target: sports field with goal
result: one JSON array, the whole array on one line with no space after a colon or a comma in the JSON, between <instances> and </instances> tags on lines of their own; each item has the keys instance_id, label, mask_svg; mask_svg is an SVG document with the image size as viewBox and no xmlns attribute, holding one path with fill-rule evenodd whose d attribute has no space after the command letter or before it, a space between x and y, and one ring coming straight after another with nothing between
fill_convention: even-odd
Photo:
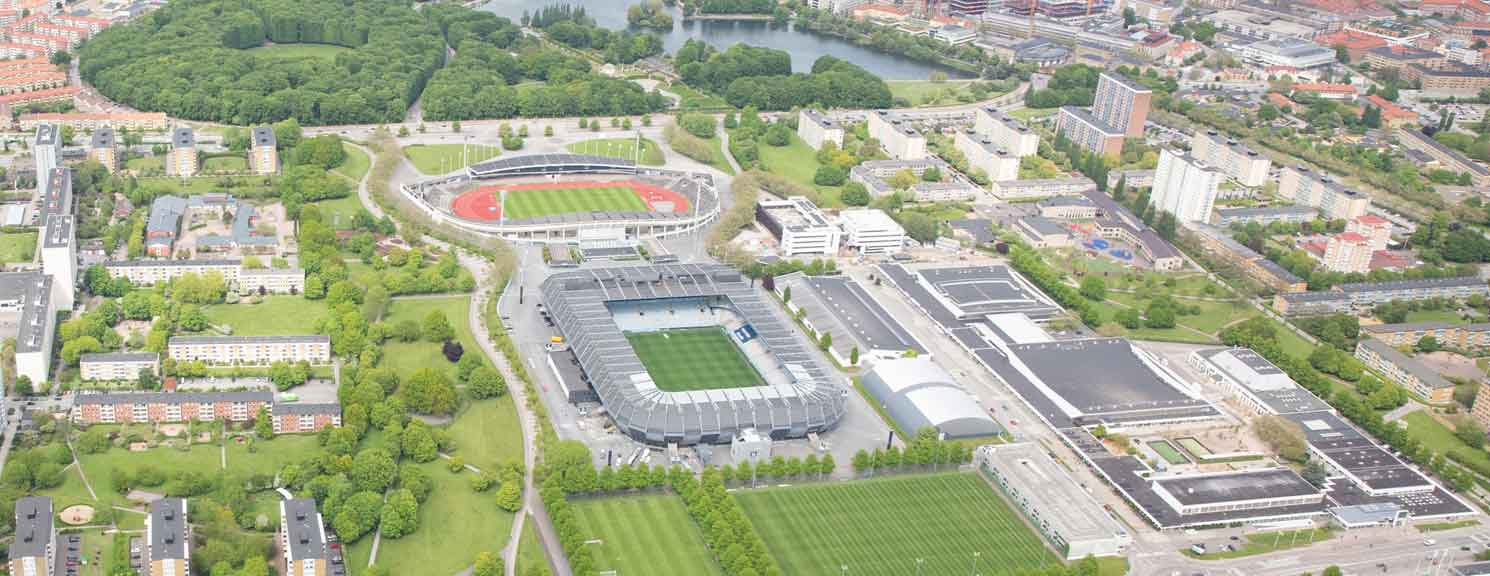
<instances>
[{"instance_id":1,"label":"sports field with goal","mask_svg":"<svg viewBox=\"0 0 1490 576\"><path fill-rule=\"evenodd\" d=\"M508 219L521 219L571 213L604 212L649 212L649 207L630 186L598 186L596 187L512 190L507 192L502 207Z\"/></svg>"},{"instance_id":2,"label":"sports field with goal","mask_svg":"<svg viewBox=\"0 0 1490 576\"><path fill-rule=\"evenodd\" d=\"M696 576L720 575L721 571L709 553L697 528L688 515L681 498L673 494L578 499L571 503L583 534L596 559L595 567L600 571L615 571L617 575Z\"/></svg>"},{"instance_id":3,"label":"sports field with goal","mask_svg":"<svg viewBox=\"0 0 1490 576\"><path fill-rule=\"evenodd\" d=\"M625 336L659 389L665 391L683 391L757 386L762 383L760 376L735 344L733 338L718 327L707 327L649 332L629 332Z\"/></svg>"},{"instance_id":4,"label":"sports field with goal","mask_svg":"<svg viewBox=\"0 0 1490 576\"><path fill-rule=\"evenodd\" d=\"M996 492L996 488L974 473L946 473L888 477L856 481L737 491L735 495L785 574L837 574L844 570L853 575L903 576L917 573L917 559L923 561L920 574L960 574L1009 575L1059 562L1056 556Z\"/></svg>"}]
</instances>

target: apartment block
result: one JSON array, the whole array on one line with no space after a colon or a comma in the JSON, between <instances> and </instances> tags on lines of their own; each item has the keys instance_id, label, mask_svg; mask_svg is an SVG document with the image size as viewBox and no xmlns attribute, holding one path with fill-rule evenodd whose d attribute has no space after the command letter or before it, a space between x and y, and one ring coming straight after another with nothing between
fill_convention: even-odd
<instances>
[{"instance_id":1,"label":"apartment block","mask_svg":"<svg viewBox=\"0 0 1490 576\"><path fill-rule=\"evenodd\" d=\"M82 381L138 381L141 372L147 370L153 373L159 374L159 354L152 352L86 353L80 356L80 369Z\"/></svg>"},{"instance_id":2,"label":"apartment block","mask_svg":"<svg viewBox=\"0 0 1490 576\"><path fill-rule=\"evenodd\" d=\"M1150 89L1116 72L1102 72L1095 92L1092 115L1126 137L1142 137L1153 94Z\"/></svg>"},{"instance_id":3,"label":"apartment block","mask_svg":"<svg viewBox=\"0 0 1490 576\"><path fill-rule=\"evenodd\" d=\"M24 496L15 501L14 537L9 547L9 574L16 576L52 576L55 568L57 532L53 521L54 517L52 499L45 496Z\"/></svg>"},{"instance_id":4,"label":"apartment block","mask_svg":"<svg viewBox=\"0 0 1490 576\"><path fill-rule=\"evenodd\" d=\"M70 416L73 422L80 425L126 423L165 423L194 421L216 421L249 422L256 417L260 409L272 405L275 394L265 391L220 392L147 392L85 393L77 395Z\"/></svg>"},{"instance_id":5,"label":"apartment block","mask_svg":"<svg viewBox=\"0 0 1490 576\"><path fill-rule=\"evenodd\" d=\"M1057 130L1067 138L1092 153L1114 158L1120 156L1125 136L1124 132L1108 125L1085 110L1071 106L1062 106L1057 119Z\"/></svg>"},{"instance_id":6,"label":"apartment block","mask_svg":"<svg viewBox=\"0 0 1490 576\"><path fill-rule=\"evenodd\" d=\"M844 231L844 245L866 255L881 254L895 254L903 250L906 238L905 230L896 222L881 210L861 208L844 210L839 215L840 224Z\"/></svg>"},{"instance_id":7,"label":"apartment block","mask_svg":"<svg viewBox=\"0 0 1490 576\"><path fill-rule=\"evenodd\" d=\"M55 325L56 309L52 297L52 278L38 271L0 272L0 337L13 337L15 341L15 359L17 375L28 377L35 385L48 381Z\"/></svg>"},{"instance_id":8,"label":"apartment block","mask_svg":"<svg viewBox=\"0 0 1490 576\"><path fill-rule=\"evenodd\" d=\"M803 109L799 112L797 133L800 138L814 150L820 150L826 142L831 142L840 148L843 144L844 130L841 124L820 111L809 109Z\"/></svg>"},{"instance_id":9,"label":"apartment block","mask_svg":"<svg viewBox=\"0 0 1490 576\"><path fill-rule=\"evenodd\" d=\"M188 273L204 276L210 273L216 273L229 283L238 282L241 269L241 259L225 259L221 260L140 260L110 261L103 265L111 278L125 277L135 286L149 286L170 281Z\"/></svg>"},{"instance_id":10,"label":"apartment block","mask_svg":"<svg viewBox=\"0 0 1490 576\"><path fill-rule=\"evenodd\" d=\"M1348 220L1365 214L1370 206L1370 199L1366 194L1346 188L1327 175L1313 171L1307 167L1296 166L1283 169L1279 182L1278 195L1299 205L1307 206L1319 209L1326 219L1343 219Z\"/></svg>"},{"instance_id":11,"label":"apartment block","mask_svg":"<svg viewBox=\"0 0 1490 576\"><path fill-rule=\"evenodd\" d=\"M75 217L69 213L59 214L49 213L43 216L42 236L39 240L40 244L40 256L43 273L51 278L52 298L55 307L61 310L69 310L73 307L76 287L77 271Z\"/></svg>"},{"instance_id":12,"label":"apartment block","mask_svg":"<svg viewBox=\"0 0 1490 576\"><path fill-rule=\"evenodd\" d=\"M241 293L249 293L298 294L304 292L305 278L305 273L303 269L297 268L285 268L281 269L265 268L242 268L238 274L238 288Z\"/></svg>"},{"instance_id":13,"label":"apartment block","mask_svg":"<svg viewBox=\"0 0 1490 576\"><path fill-rule=\"evenodd\" d=\"M279 162L277 154L277 141L271 126L258 126L252 128L250 135L249 165L252 172L256 174L267 175L276 174L279 170Z\"/></svg>"},{"instance_id":14,"label":"apartment block","mask_svg":"<svg viewBox=\"0 0 1490 576\"><path fill-rule=\"evenodd\" d=\"M994 143L1007 150L1016 157L1023 157L1038 153L1039 136L1023 122L992 106L977 108L974 113L974 129L977 133L991 138Z\"/></svg>"},{"instance_id":15,"label":"apartment block","mask_svg":"<svg viewBox=\"0 0 1490 576\"><path fill-rule=\"evenodd\" d=\"M1234 223L1245 223L1256 222L1265 226L1275 222L1281 222L1297 224L1311 221L1318 217L1318 210L1314 208L1305 206L1272 206L1265 207L1220 208L1214 209L1215 217L1212 222L1219 226L1227 227Z\"/></svg>"},{"instance_id":16,"label":"apartment block","mask_svg":"<svg viewBox=\"0 0 1490 576\"><path fill-rule=\"evenodd\" d=\"M1366 338L1359 341L1354 355L1367 366L1385 375L1388 379L1429 402L1439 403L1452 401L1454 385L1441 376L1437 372L1382 341L1372 338Z\"/></svg>"},{"instance_id":17,"label":"apartment block","mask_svg":"<svg viewBox=\"0 0 1490 576\"><path fill-rule=\"evenodd\" d=\"M1333 291L1299 292L1280 293L1274 296L1273 309L1284 316L1305 316L1344 313L1352 312L1352 301L1349 295L1342 292Z\"/></svg>"},{"instance_id":18,"label":"apartment block","mask_svg":"<svg viewBox=\"0 0 1490 576\"><path fill-rule=\"evenodd\" d=\"M1079 196L1090 190L1096 190L1096 183L1082 175L1076 177L1048 179L1028 179L993 183L990 189L991 194L998 199L1006 201L1019 201L1064 196Z\"/></svg>"},{"instance_id":19,"label":"apartment block","mask_svg":"<svg viewBox=\"0 0 1490 576\"><path fill-rule=\"evenodd\" d=\"M1345 232L1359 234L1367 239L1371 250L1385 250L1390 242L1391 223L1384 218L1371 214L1365 214L1349 220L1346 225Z\"/></svg>"},{"instance_id":20,"label":"apartment block","mask_svg":"<svg viewBox=\"0 0 1490 576\"><path fill-rule=\"evenodd\" d=\"M1322 261L1326 269L1337 272L1348 273L1366 273L1370 271L1370 264L1373 252L1370 239L1354 232L1346 232L1329 237L1326 246Z\"/></svg>"},{"instance_id":21,"label":"apartment block","mask_svg":"<svg viewBox=\"0 0 1490 576\"><path fill-rule=\"evenodd\" d=\"M1480 424L1482 428L1490 427L1490 381L1481 380L1478 386L1478 390L1471 411L1471 417Z\"/></svg>"},{"instance_id":22,"label":"apartment block","mask_svg":"<svg viewBox=\"0 0 1490 576\"><path fill-rule=\"evenodd\" d=\"M899 160L920 160L927 156L926 138L912 126L911 121L896 113L884 110L877 110L868 114L867 126L870 137L877 139L890 157Z\"/></svg>"},{"instance_id":23,"label":"apartment block","mask_svg":"<svg viewBox=\"0 0 1490 576\"><path fill-rule=\"evenodd\" d=\"M113 175L119 168L117 145L114 129L109 127L96 129L91 137L87 153L89 159L102 164Z\"/></svg>"},{"instance_id":24,"label":"apartment block","mask_svg":"<svg viewBox=\"0 0 1490 576\"><path fill-rule=\"evenodd\" d=\"M307 361L314 364L330 362L330 338L323 335L297 335L293 336L175 336L168 340L168 356L178 361L202 361L209 364L267 364L280 361L289 362Z\"/></svg>"},{"instance_id":25,"label":"apartment block","mask_svg":"<svg viewBox=\"0 0 1490 576\"><path fill-rule=\"evenodd\" d=\"M280 501L280 516L279 547L286 573L296 576L327 576L329 570L324 523L321 514L317 511L315 500L310 498L296 498Z\"/></svg>"},{"instance_id":26,"label":"apartment block","mask_svg":"<svg viewBox=\"0 0 1490 576\"><path fill-rule=\"evenodd\" d=\"M111 112L107 113L67 112L65 113L29 113L20 115L18 122L23 130L30 130L41 124L47 123L71 126L76 130L95 130L107 127L118 129L143 130L164 130L168 124L166 113L156 112Z\"/></svg>"},{"instance_id":27,"label":"apartment block","mask_svg":"<svg viewBox=\"0 0 1490 576\"><path fill-rule=\"evenodd\" d=\"M1361 326L1361 332L1365 335L1382 341L1391 346L1415 346L1422 337L1433 336L1442 346L1462 350L1473 350L1490 348L1490 323L1461 324L1450 322L1420 322L1414 323L1367 325Z\"/></svg>"},{"instance_id":28,"label":"apartment block","mask_svg":"<svg viewBox=\"0 0 1490 576\"><path fill-rule=\"evenodd\" d=\"M1194 232L1202 248L1213 257L1236 266L1249 277L1273 290L1284 293L1305 291L1307 287L1306 281L1260 254L1230 237L1225 231L1216 227L1197 222L1185 225L1188 229Z\"/></svg>"},{"instance_id":29,"label":"apartment block","mask_svg":"<svg viewBox=\"0 0 1490 576\"><path fill-rule=\"evenodd\" d=\"M146 541L148 545L144 551L144 562L149 568L148 576L188 576L190 572L190 559L191 529L187 519L188 507L187 500L183 498L161 498L150 503L149 517L146 528Z\"/></svg>"},{"instance_id":30,"label":"apartment block","mask_svg":"<svg viewBox=\"0 0 1490 576\"><path fill-rule=\"evenodd\" d=\"M1180 223L1209 221L1223 176L1221 172L1185 152L1167 148L1161 151L1151 195L1152 205L1158 210L1173 214Z\"/></svg>"},{"instance_id":31,"label":"apartment block","mask_svg":"<svg viewBox=\"0 0 1490 576\"><path fill-rule=\"evenodd\" d=\"M1426 154L1441 164L1443 168L1459 173L1467 172L1471 174L1472 182L1477 186L1490 186L1490 169L1468 158L1461 153L1445 145L1434 138L1414 129L1408 128L1400 128L1395 133L1399 142L1406 147Z\"/></svg>"},{"instance_id":32,"label":"apartment block","mask_svg":"<svg viewBox=\"0 0 1490 576\"><path fill-rule=\"evenodd\" d=\"M1463 299L1473 295L1490 295L1490 287L1485 280L1475 276L1412 279L1380 282L1369 282L1345 284L1335 287L1350 296L1351 304L1358 310L1362 310L1395 300L1418 301L1434 298L1451 299Z\"/></svg>"},{"instance_id":33,"label":"apartment block","mask_svg":"<svg viewBox=\"0 0 1490 576\"><path fill-rule=\"evenodd\" d=\"M1235 182L1250 188L1260 187L1267 182L1271 163L1271 159L1213 130L1211 131L1197 131L1190 139L1191 155L1203 162L1219 169Z\"/></svg>"},{"instance_id":34,"label":"apartment block","mask_svg":"<svg viewBox=\"0 0 1490 576\"><path fill-rule=\"evenodd\" d=\"M278 402L270 409L273 422L273 429L276 434L303 433L315 433L327 427L339 427L341 423L341 406L335 403L292 403Z\"/></svg>"},{"instance_id":35,"label":"apartment block","mask_svg":"<svg viewBox=\"0 0 1490 576\"><path fill-rule=\"evenodd\" d=\"M840 230L830 222L820 209L805 197L796 196L783 200L763 200L758 202L756 208L756 219L779 240L779 251L782 256L790 257L801 255L834 255L838 250L841 238Z\"/></svg>"},{"instance_id":36,"label":"apartment block","mask_svg":"<svg viewBox=\"0 0 1490 576\"><path fill-rule=\"evenodd\" d=\"M37 127L32 145L32 152L38 190L44 198L50 192L48 177L54 170L62 165L62 152L63 144L60 125L48 123Z\"/></svg>"},{"instance_id":37,"label":"apartment block","mask_svg":"<svg viewBox=\"0 0 1490 576\"><path fill-rule=\"evenodd\" d=\"M982 170L991 181L1007 181L1017 179L1019 174L1020 158L990 136L977 133L970 129L957 132L954 138L955 147L967 158L970 169Z\"/></svg>"},{"instance_id":38,"label":"apartment block","mask_svg":"<svg viewBox=\"0 0 1490 576\"><path fill-rule=\"evenodd\" d=\"M196 175L199 169L198 152L195 142L193 130L189 127L181 126L172 131L170 149L167 155L165 170L167 175L181 177L191 177Z\"/></svg>"}]
</instances>

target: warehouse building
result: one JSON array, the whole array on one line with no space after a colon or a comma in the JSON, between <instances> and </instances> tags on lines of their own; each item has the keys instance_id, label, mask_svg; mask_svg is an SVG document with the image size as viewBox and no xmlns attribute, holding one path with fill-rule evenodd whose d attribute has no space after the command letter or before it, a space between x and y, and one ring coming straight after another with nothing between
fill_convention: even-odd
<instances>
[{"instance_id":1,"label":"warehouse building","mask_svg":"<svg viewBox=\"0 0 1490 576\"><path fill-rule=\"evenodd\" d=\"M928 357L919 357L879 360L860 378L864 388L880 403L903 432L910 434L923 428L934 428L947 437L960 438L991 436L1001 433L1002 429L987 413L976 399L955 383L952 376Z\"/></svg>"},{"instance_id":2,"label":"warehouse building","mask_svg":"<svg viewBox=\"0 0 1490 576\"><path fill-rule=\"evenodd\" d=\"M1285 467L1250 471L1168 477L1153 479L1154 492L1167 504L1182 515L1188 515L1268 509L1286 509L1290 507L1316 505L1323 502L1324 494L1293 471Z\"/></svg>"},{"instance_id":3,"label":"warehouse building","mask_svg":"<svg viewBox=\"0 0 1490 576\"><path fill-rule=\"evenodd\" d=\"M975 467L992 478L1011 501L1015 503L1027 518L1066 560L1076 560L1088 556L1122 556L1132 541L1132 536L1107 513L1101 505L1036 443L979 446L974 455Z\"/></svg>"},{"instance_id":4,"label":"warehouse building","mask_svg":"<svg viewBox=\"0 0 1490 576\"><path fill-rule=\"evenodd\" d=\"M784 298L790 292L786 305L808 329L817 334L832 333L832 341L827 352L841 365L848 366L903 357L909 352L924 356L928 351L859 284L848 276L807 276L799 271L775 278L775 290Z\"/></svg>"}]
</instances>

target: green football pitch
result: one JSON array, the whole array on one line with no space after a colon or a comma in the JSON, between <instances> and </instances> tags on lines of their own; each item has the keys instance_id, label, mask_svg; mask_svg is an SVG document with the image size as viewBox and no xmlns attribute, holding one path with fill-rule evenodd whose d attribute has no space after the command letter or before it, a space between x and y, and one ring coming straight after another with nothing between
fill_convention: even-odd
<instances>
[{"instance_id":1,"label":"green football pitch","mask_svg":"<svg viewBox=\"0 0 1490 576\"><path fill-rule=\"evenodd\" d=\"M681 498L671 494L599 498L576 500L572 504L581 529L596 559L596 568L601 572L613 570L619 575L692 576L718 575L720 571L704 543L702 536L689 516Z\"/></svg>"},{"instance_id":2,"label":"green football pitch","mask_svg":"<svg viewBox=\"0 0 1490 576\"><path fill-rule=\"evenodd\" d=\"M666 391L683 391L757 386L762 383L761 378L736 346L732 338L719 327L707 327L650 332L631 332L626 334L627 339L659 389Z\"/></svg>"},{"instance_id":3,"label":"green football pitch","mask_svg":"<svg viewBox=\"0 0 1490 576\"><path fill-rule=\"evenodd\" d=\"M785 574L839 574L869 575L902 576L918 573L917 560L923 561L919 574L957 574L1012 575L1058 562L1057 558L996 491L995 487L973 473L949 473L887 477L878 479L737 491L736 497Z\"/></svg>"},{"instance_id":4,"label":"green football pitch","mask_svg":"<svg viewBox=\"0 0 1490 576\"><path fill-rule=\"evenodd\" d=\"M631 187L609 187L517 190L507 192L501 209L507 219L521 219L571 213L584 213L596 211L609 212L645 212L650 209Z\"/></svg>"}]
</instances>

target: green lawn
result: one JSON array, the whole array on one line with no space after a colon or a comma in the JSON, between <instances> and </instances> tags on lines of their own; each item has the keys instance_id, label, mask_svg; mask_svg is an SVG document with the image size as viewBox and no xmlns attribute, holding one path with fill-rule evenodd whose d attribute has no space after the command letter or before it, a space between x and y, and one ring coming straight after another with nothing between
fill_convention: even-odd
<instances>
[{"instance_id":1,"label":"green lawn","mask_svg":"<svg viewBox=\"0 0 1490 576\"><path fill-rule=\"evenodd\" d=\"M924 80L892 80L886 82L891 92L893 98L903 98L913 106L925 106L950 105L964 103L959 97L965 95L971 97L966 88L974 80L949 80L941 82L935 82ZM989 94L990 99L998 94Z\"/></svg>"},{"instance_id":2,"label":"green lawn","mask_svg":"<svg viewBox=\"0 0 1490 576\"><path fill-rule=\"evenodd\" d=\"M139 172L150 171L163 171L163 158L154 156L143 156L129 159L125 163L125 168L131 170Z\"/></svg>"},{"instance_id":3,"label":"green lawn","mask_svg":"<svg viewBox=\"0 0 1490 576\"><path fill-rule=\"evenodd\" d=\"M349 48L327 44L299 43L289 43L287 44L275 44L256 47L248 50L252 54L277 58L300 58L309 57L327 59L334 59L338 54L352 51Z\"/></svg>"},{"instance_id":4,"label":"green lawn","mask_svg":"<svg viewBox=\"0 0 1490 576\"><path fill-rule=\"evenodd\" d=\"M780 175L805 186L820 190L824 208L843 207L838 199L842 186L819 186L815 184L814 177L820 165L816 157L816 152L793 132L788 145L780 147L769 146L763 142L757 147L762 164L767 171Z\"/></svg>"},{"instance_id":5,"label":"green lawn","mask_svg":"<svg viewBox=\"0 0 1490 576\"><path fill-rule=\"evenodd\" d=\"M180 472L189 470L215 474L222 470L220 450L218 444L192 444L189 450L163 446L150 449L144 452L132 452L122 448L113 448L101 454L76 454L88 479L99 499L99 505L127 505L126 501L113 485L110 471L120 469L133 473L146 466L151 466L165 473L168 479ZM44 495L52 495L62 502L87 502L87 493L80 480L73 486L74 480L70 478L56 490L43 492ZM146 490L157 491L167 489L169 481L167 485ZM241 470L230 466L229 472Z\"/></svg>"},{"instance_id":6,"label":"green lawn","mask_svg":"<svg viewBox=\"0 0 1490 576\"><path fill-rule=\"evenodd\" d=\"M1185 464L1190 461L1184 456L1172 445L1166 441L1152 441L1147 444L1151 448L1170 464Z\"/></svg>"},{"instance_id":7,"label":"green lawn","mask_svg":"<svg viewBox=\"0 0 1490 576\"><path fill-rule=\"evenodd\" d=\"M333 169L333 171L346 177L355 182L360 182L370 169L371 161L367 154L357 147L343 141L342 146L347 155L342 164Z\"/></svg>"},{"instance_id":8,"label":"green lawn","mask_svg":"<svg viewBox=\"0 0 1490 576\"><path fill-rule=\"evenodd\" d=\"M432 310L442 310L457 335L457 339L462 345L466 353L481 354L481 350L473 339L468 322L469 295L461 295L444 298L394 299L383 320L391 326L407 318L421 323ZM384 344L383 366L394 368L402 378L422 368L444 369L453 379L455 366L442 355L440 343L421 341L407 343L391 340Z\"/></svg>"},{"instance_id":9,"label":"green lawn","mask_svg":"<svg viewBox=\"0 0 1490 576\"><path fill-rule=\"evenodd\" d=\"M218 304L207 307L205 311L210 322L216 326L225 324L232 327L233 334L245 336L314 334L314 324L327 311L324 301L309 300L299 295L267 295L260 304Z\"/></svg>"},{"instance_id":10,"label":"green lawn","mask_svg":"<svg viewBox=\"0 0 1490 576\"><path fill-rule=\"evenodd\" d=\"M203 162L202 171L209 173L227 172L230 173L240 173L248 171L248 166L247 159L243 157L233 156L218 156L205 159Z\"/></svg>"},{"instance_id":11,"label":"green lawn","mask_svg":"<svg viewBox=\"0 0 1490 576\"><path fill-rule=\"evenodd\" d=\"M748 387L762 385L762 379L735 344L733 338L718 327L701 328L627 333L626 338L660 390L667 391L682 391Z\"/></svg>"},{"instance_id":12,"label":"green lawn","mask_svg":"<svg viewBox=\"0 0 1490 576\"><path fill-rule=\"evenodd\" d=\"M587 140L570 144L566 147L570 152L635 160L640 164L652 166L662 166L665 162L663 152L656 142L646 138L641 139L641 156L637 157L637 138L608 138L604 139Z\"/></svg>"},{"instance_id":13,"label":"green lawn","mask_svg":"<svg viewBox=\"0 0 1490 576\"><path fill-rule=\"evenodd\" d=\"M698 576L722 573L710 555L701 535L688 514L680 496L666 494L578 500L571 503L586 541L599 541L589 545L596 559L596 569L602 572L612 570L619 574L643 574L661 576Z\"/></svg>"},{"instance_id":14,"label":"green lawn","mask_svg":"<svg viewBox=\"0 0 1490 576\"><path fill-rule=\"evenodd\" d=\"M1406 415L1403 419L1407 424L1407 432L1410 437L1416 439L1426 448L1440 454L1456 453L1479 469L1490 469L1490 453L1483 449L1476 449L1469 446L1457 437L1451 429L1435 420L1428 414L1422 411L1416 411Z\"/></svg>"},{"instance_id":15,"label":"green lawn","mask_svg":"<svg viewBox=\"0 0 1490 576\"><path fill-rule=\"evenodd\" d=\"M257 440L252 442L252 453L247 442L241 444L231 439L227 445L227 464L230 471L235 474L262 474L273 476L286 465L304 460L308 455L316 454L319 449L317 434L282 434L269 441Z\"/></svg>"},{"instance_id":16,"label":"green lawn","mask_svg":"<svg viewBox=\"0 0 1490 576\"><path fill-rule=\"evenodd\" d=\"M491 470L506 462L522 462L523 457L521 429L516 409L509 394L496 399L474 401L455 420L448 430L455 442L456 449L454 454L464 458L466 462L483 470ZM479 348L466 352L480 354Z\"/></svg>"},{"instance_id":17,"label":"green lawn","mask_svg":"<svg viewBox=\"0 0 1490 576\"><path fill-rule=\"evenodd\" d=\"M492 499L495 489L482 493L473 492L469 486L470 472L455 474L448 471L443 462L436 461L420 465L433 482L433 489L428 499L420 505L418 530L399 539L382 538L378 554L378 565L397 575L445 575L456 574L472 564L477 554L483 551L498 555L508 539L514 515L496 507ZM358 573L365 570L373 538L369 534L346 548L346 562Z\"/></svg>"},{"instance_id":18,"label":"green lawn","mask_svg":"<svg viewBox=\"0 0 1490 576\"><path fill-rule=\"evenodd\" d=\"M38 234L35 230L26 232L0 233L0 263L31 262L35 256Z\"/></svg>"},{"instance_id":19,"label":"green lawn","mask_svg":"<svg viewBox=\"0 0 1490 576\"><path fill-rule=\"evenodd\" d=\"M519 190L508 192L502 204L505 217L511 219L520 219L572 213L584 213L597 211L610 212L648 212L648 205L628 186L584 188Z\"/></svg>"},{"instance_id":20,"label":"green lawn","mask_svg":"<svg viewBox=\"0 0 1490 576\"><path fill-rule=\"evenodd\" d=\"M1431 322L1449 322L1459 324L1466 323L1465 319L1461 318L1456 311L1449 309L1441 309L1439 310L1423 310L1409 311L1406 317L1404 323Z\"/></svg>"},{"instance_id":21,"label":"green lawn","mask_svg":"<svg viewBox=\"0 0 1490 576\"><path fill-rule=\"evenodd\" d=\"M1056 557L987 481L972 473L947 473L926 475L895 476L859 481L737 491L737 498L785 574L835 574L844 566L849 574L901 576L917 573L916 559L924 559L923 574L966 574L970 567L984 574L1015 574L1059 562ZM977 551L977 566L970 566Z\"/></svg>"},{"instance_id":22,"label":"green lawn","mask_svg":"<svg viewBox=\"0 0 1490 576\"><path fill-rule=\"evenodd\" d=\"M524 522L519 541L517 568L517 573L525 575L537 573L546 570L549 566L547 558L534 526L535 521L530 517Z\"/></svg>"},{"instance_id":23,"label":"green lawn","mask_svg":"<svg viewBox=\"0 0 1490 576\"><path fill-rule=\"evenodd\" d=\"M273 177L239 175L241 176L231 176L195 178L156 177L138 178L140 188L157 191L162 194L193 195L217 192L224 192L247 197L264 197L276 194Z\"/></svg>"},{"instance_id":24,"label":"green lawn","mask_svg":"<svg viewBox=\"0 0 1490 576\"><path fill-rule=\"evenodd\" d=\"M443 174L456 171L472 163L480 162L501 155L500 146L490 144L472 145L454 144L434 144L430 145L416 144L402 148L405 155L422 174Z\"/></svg>"},{"instance_id":25,"label":"green lawn","mask_svg":"<svg viewBox=\"0 0 1490 576\"><path fill-rule=\"evenodd\" d=\"M1041 118L1054 115L1058 112L1058 108L1047 108L1043 109L1027 108L1020 108L1007 112L1012 116L1021 120L1028 120L1037 118Z\"/></svg>"},{"instance_id":26,"label":"green lawn","mask_svg":"<svg viewBox=\"0 0 1490 576\"><path fill-rule=\"evenodd\" d=\"M1218 560L1250 556L1278 551L1305 547L1331 539L1332 528L1317 528L1292 531L1284 531L1245 535L1246 542L1233 551L1209 551L1203 555L1196 555L1187 548L1181 552L1188 556L1206 560Z\"/></svg>"},{"instance_id":27,"label":"green lawn","mask_svg":"<svg viewBox=\"0 0 1490 576\"><path fill-rule=\"evenodd\" d=\"M363 208L357 195L352 194L345 197L315 202L312 204L319 208L326 221L331 223L333 228L339 230L351 229L353 218L358 211Z\"/></svg>"},{"instance_id":28,"label":"green lawn","mask_svg":"<svg viewBox=\"0 0 1490 576\"><path fill-rule=\"evenodd\" d=\"M680 82L675 82L661 89L676 94L681 98L678 107L683 109L704 108L730 108L729 103L722 98L696 90Z\"/></svg>"}]
</instances>

